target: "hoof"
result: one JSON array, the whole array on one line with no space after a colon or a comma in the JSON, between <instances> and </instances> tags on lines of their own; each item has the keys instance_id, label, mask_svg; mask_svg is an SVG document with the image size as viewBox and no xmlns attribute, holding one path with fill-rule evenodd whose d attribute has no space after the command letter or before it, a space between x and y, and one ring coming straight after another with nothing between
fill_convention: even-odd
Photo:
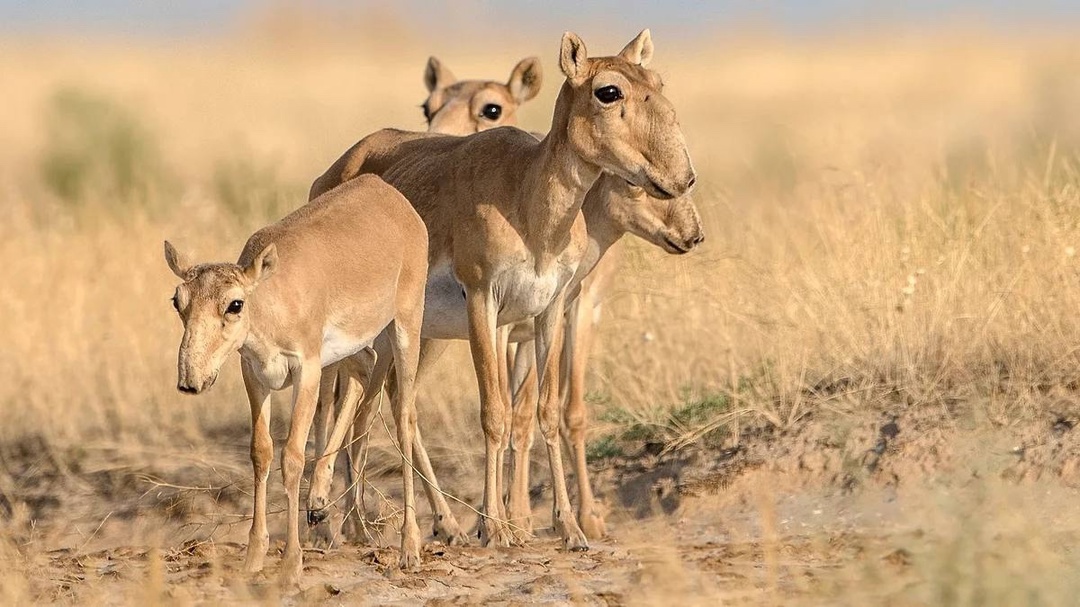
<instances>
[{"instance_id":1,"label":"hoof","mask_svg":"<svg viewBox=\"0 0 1080 607\"><path fill-rule=\"evenodd\" d=\"M522 520L512 518L508 527L512 537L513 543L518 546L526 546L534 537L534 535L530 517Z\"/></svg>"},{"instance_id":2,"label":"hoof","mask_svg":"<svg viewBox=\"0 0 1080 607\"><path fill-rule=\"evenodd\" d=\"M480 534L481 546L486 547L509 547L511 544L511 535L505 524L490 518L485 518L480 526Z\"/></svg>"},{"instance_id":3,"label":"hoof","mask_svg":"<svg viewBox=\"0 0 1080 607\"><path fill-rule=\"evenodd\" d=\"M586 551L589 549L588 542L586 536L579 526L574 518L569 516L561 517L557 515L555 518L555 529L557 533L563 540L565 549L573 552Z\"/></svg>"},{"instance_id":4,"label":"hoof","mask_svg":"<svg viewBox=\"0 0 1080 607\"><path fill-rule=\"evenodd\" d=\"M412 571L418 569L420 565L420 558L419 553L413 554L404 554L404 552L399 560L399 566L402 571Z\"/></svg>"},{"instance_id":5,"label":"hoof","mask_svg":"<svg viewBox=\"0 0 1080 607\"><path fill-rule=\"evenodd\" d=\"M322 508L308 509L307 516L308 525L313 527L327 520L329 516L329 509L325 507L320 507Z\"/></svg>"},{"instance_id":6,"label":"hoof","mask_svg":"<svg viewBox=\"0 0 1080 607\"><path fill-rule=\"evenodd\" d=\"M421 543L419 530L414 520L410 520L403 525L399 564L401 569L404 571L412 570L418 568L420 564L420 551Z\"/></svg>"}]
</instances>

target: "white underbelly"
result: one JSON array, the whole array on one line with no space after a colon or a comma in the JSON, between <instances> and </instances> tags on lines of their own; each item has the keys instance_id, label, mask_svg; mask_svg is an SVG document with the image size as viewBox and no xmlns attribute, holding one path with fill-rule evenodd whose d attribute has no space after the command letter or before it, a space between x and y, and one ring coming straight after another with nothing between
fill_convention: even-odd
<instances>
[{"instance_id":1,"label":"white underbelly","mask_svg":"<svg viewBox=\"0 0 1080 607\"><path fill-rule=\"evenodd\" d=\"M498 275L492 287L498 312L498 326L513 324L533 318L548 307L559 290L573 273L573 269L556 267L543 274L537 274L529 265L521 265L506 270ZM465 290L454 274L449 263L440 263L430 270L425 292L425 311L422 333L425 338L442 339L468 339L468 322Z\"/></svg>"},{"instance_id":2,"label":"white underbelly","mask_svg":"<svg viewBox=\"0 0 1080 607\"><path fill-rule=\"evenodd\" d=\"M499 305L499 325L517 323L532 318L544 311L551 303L568 274L560 273L557 268L543 274L538 274L529 267L512 269L501 274L495 285L496 298Z\"/></svg>"},{"instance_id":3,"label":"white underbelly","mask_svg":"<svg viewBox=\"0 0 1080 607\"><path fill-rule=\"evenodd\" d=\"M320 354L321 363L324 367L337 362L362 350L372 345L376 335L350 335L342 331L337 327L330 325L325 329Z\"/></svg>"}]
</instances>

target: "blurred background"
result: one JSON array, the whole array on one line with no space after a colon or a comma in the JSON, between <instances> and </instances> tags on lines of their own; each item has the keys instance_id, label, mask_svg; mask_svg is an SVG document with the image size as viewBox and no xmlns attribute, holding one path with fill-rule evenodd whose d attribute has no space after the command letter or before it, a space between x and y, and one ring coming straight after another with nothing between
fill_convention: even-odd
<instances>
[{"instance_id":1,"label":"blurred background","mask_svg":"<svg viewBox=\"0 0 1080 607\"><path fill-rule=\"evenodd\" d=\"M571 29L583 37L591 55L614 54L643 27L652 28L654 62L677 109L700 177L694 196L705 221L706 244L686 257L672 258L642 242L628 242L620 276L608 296L588 380L595 458L625 456L644 441L671 447L736 445L750 427L781 429L828 417L934 410L1001 429L1076 411L1080 216L1080 4L1058 0L1015 2L763 2L527 1L262 3L242 1L35 3L0 0L0 253L5 262L0 297L0 489L16 535L35 519L44 546L62 545L73 537L71 521L96 520L123 498L131 512L167 511L180 519L247 510L246 496L162 489L161 479L183 486L250 485L247 457L248 412L237 368L231 364L214 390L196 399L175 392L175 360L181 329L169 302L175 281L161 256L166 237L202 260L233 260L250 233L304 203L309 183L360 137L385 126L422 130L423 68L434 54L460 78L506 80L519 58L538 56L544 68L543 92L518 113L522 128L545 131L561 78L556 61L560 34ZM482 457L475 386L466 346L458 344L422 388L420 419L440 467L467 501L478 495L474 477ZM384 438L374 465L394 466L393 450ZM281 398L273 435L283 439L286 399ZM151 519L133 533L158 534Z\"/></svg>"}]
</instances>

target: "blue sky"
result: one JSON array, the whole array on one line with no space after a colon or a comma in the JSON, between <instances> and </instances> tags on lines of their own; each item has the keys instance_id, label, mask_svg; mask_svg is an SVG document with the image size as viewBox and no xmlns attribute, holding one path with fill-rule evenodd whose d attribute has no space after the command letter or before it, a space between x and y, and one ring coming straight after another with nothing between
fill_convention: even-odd
<instances>
[{"instance_id":1,"label":"blue sky","mask_svg":"<svg viewBox=\"0 0 1080 607\"><path fill-rule=\"evenodd\" d=\"M861 2L853 0L596 0L456 0L444 3L421 0L397 0L393 2L318 0L314 2L335 11L344 8L391 8L422 25L434 27L450 22L464 29L516 26L564 29L576 23L607 19L613 26L630 29L644 25L688 32L720 30L748 22L771 25L783 31L795 33L879 23L900 22L910 27L926 26L960 13L1005 28L1018 24L1062 23L1080 24L1080 0L915 0L888 2ZM264 4L253 0L90 0L61 2L53 0L0 0L0 33L72 32L141 35L206 35L224 31Z\"/></svg>"}]
</instances>

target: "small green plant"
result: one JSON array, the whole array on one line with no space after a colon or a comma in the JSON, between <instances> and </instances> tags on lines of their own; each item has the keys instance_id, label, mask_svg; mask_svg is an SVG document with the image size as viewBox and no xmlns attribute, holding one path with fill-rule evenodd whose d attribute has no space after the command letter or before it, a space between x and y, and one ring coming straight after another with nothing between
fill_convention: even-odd
<instances>
[{"instance_id":1,"label":"small green plant","mask_svg":"<svg viewBox=\"0 0 1080 607\"><path fill-rule=\"evenodd\" d=\"M67 88L56 92L48 106L45 119L47 141L40 162L40 173L45 185L63 201L74 204L85 202L91 195L123 204L146 204L155 190L167 182L161 155L150 132L133 112L107 98L76 89Z\"/></svg>"},{"instance_id":2,"label":"small green plant","mask_svg":"<svg viewBox=\"0 0 1080 607\"><path fill-rule=\"evenodd\" d=\"M609 407L598 416L599 421L616 426L615 433L605 436L589 447L597 453L616 451L621 454L628 443L662 443L670 446L682 442L686 444L704 441L707 443L727 435L728 429L725 423L715 424L719 418L730 411L731 405L728 395L715 393L697 397L687 390L682 404L674 407L657 407L644 411L632 411L618 407Z\"/></svg>"},{"instance_id":3,"label":"small green plant","mask_svg":"<svg viewBox=\"0 0 1080 607\"><path fill-rule=\"evenodd\" d=\"M711 421L718 415L727 412L730 408L729 398L722 394L711 394L697 400L689 400L671 412L671 418L675 425L686 427L705 424Z\"/></svg>"},{"instance_id":4,"label":"small green plant","mask_svg":"<svg viewBox=\"0 0 1080 607\"><path fill-rule=\"evenodd\" d=\"M623 450L617 439L614 435L608 434L588 443L586 449L587 459L591 461L601 460L623 456L624 454Z\"/></svg>"}]
</instances>

